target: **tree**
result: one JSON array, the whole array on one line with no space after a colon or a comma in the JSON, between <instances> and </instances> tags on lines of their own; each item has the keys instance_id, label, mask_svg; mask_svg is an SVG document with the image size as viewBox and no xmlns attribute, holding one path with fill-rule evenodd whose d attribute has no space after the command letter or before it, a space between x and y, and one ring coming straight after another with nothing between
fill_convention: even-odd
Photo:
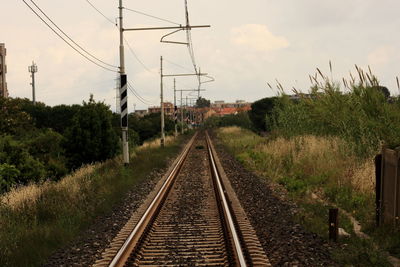
<instances>
[{"instance_id":1,"label":"tree","mask_svg":"<svg viewBox=\"0 0 400 267\"><path fill-rule=\"evenodd\" d=\"M74 116L72 120L71 126L67 129L65 134L66 140L65 144L66 154L69 160L68 164L72 168L77 168L83 164L106 160L107 159L115 156L118 151L118 138L112 126L112 112L110 111L108 106L100 102L95 102L91 94L89 102L83 102L83 105Z\"/></svg>"},{"instance_id":2,"label":"tree","mask_svg":"<svg viewBox=\"0 0 400 267\"><path fill-rule=\"evenodd\" d=\"M37 159L32 156L27 149L25 144L24 144L10 136L0 136L0 164L6 164L14 167L20 172L12 177L12 183L25 184L29 182L37 182L45 178L46 172L44 165Z\"/></svg>"},{"instance_id":3,"label":"tree","mask_svg":"<svg viewBox=\"0 0 400 267\"><path fill-rule=\"evenodd\" d=\"M34 127L31 116L23 110L23 107L28 100L29 99L11 98L6 98L0 97L0 133L5 134L16 135L20 136L25 134L33 129Z\"/></svg>"},{"instance_id":4,"label":"tree","mask_svg":"<svg viewBox=\"0 0 400 267\"><path fill-rule=\"evenodd\" d=\"M159 137L161 132L160 120L161 120L161 113L152 113L140 118L133 114L130 114L128 118L129 120L129 127L133 129L134 131L138 133L139 137L139 144L142 144L146 140L156 137ZM174 122L167 115L165 118L165 130L167 133L174 131Z\"/></svg>"},{"instance_id":5,"label":"tree","mask_svg":"<svg viewBox=\"0 0 400 267\"><path fill-rule=\"evenodd\" d=\"M20 172L14 165L4 164L0 164L0 193L8 191L16 182L16 181L19 175L20 177Z\"/></svg>"},{"instance_id":6,"label":"tree","mask_svg":"<svg viewBox=\"0 0 400 267\"><path fill-rule=\"evenodd\" d=\"M255 102L251 105L251 111L249 111L249 117L253 124L256 130L261 131L270 131L272 126L270 122L271 121L267 121L267 116L271 117L276 103L277 97L272 97L270 98L264 98Z\"/></svg>"},{"instance_id":7,"label":"tree","mask_svg":"<svg viewBox=\"0 0 400 267\"><path fill-rule=\"evenodd\" d=\"M375 89L384 95L387 100L390 96L390 92L387 87L383 86L374 86L373 88Z\"/></svg>"},{"instance_id":8,"label":"tree","mask_svg":"<svg viewBox=\"0 0 400 267\"><path fill-rule=\"evenodd\" d=\"M196 107L199 108L210 107L211 103L209 102L211 101L204 98L200 97L196 100Z\"/></svg>"}]
</instances>

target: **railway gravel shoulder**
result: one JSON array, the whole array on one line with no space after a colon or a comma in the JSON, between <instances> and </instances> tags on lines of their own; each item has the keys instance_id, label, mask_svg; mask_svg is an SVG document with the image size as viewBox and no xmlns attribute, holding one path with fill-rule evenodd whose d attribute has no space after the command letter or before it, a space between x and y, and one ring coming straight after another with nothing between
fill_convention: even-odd
<instances>
[{"instance_id":1,"label":"railway gravel shoulder","mask_svg":"<svg viewBox=\"0 0 400 267\"><path fill-rule=\"evenodd\" d=\"M215 138L213 138L216 150L222 165L241 203L247 214L270 261L273 266L338 266L330 257L330 250L333 248L326 241L315 234L308 232L293 220L293 216L298 210L295 204L287 199L284 192L253 173L245 169L231 154L227 153L221 143Z\"/></svg>"},{"instance_id":2,"label":"railway gravel shoulder","mask_svg":"<svg viewBox=\"0 0 400 267\"><path fill-rule=\"evenodd\" d=\"M48 260L43 266L45 267L62 266L90 266L100 259L103 253L110 244L110 243L121 230L131 217L141 206L148 196L156 187L169 171L170 167L156 170L150 173L146 179L133 186L123 201L117 205L109 214L97 217L92 225L82 233L80 237L72 242L66 247L57 250ZM176 159L175 157L168 160L170 163L166 166L171 166ZM183 143L182 150L184 145Z\"/></svg>"}]
</instances>

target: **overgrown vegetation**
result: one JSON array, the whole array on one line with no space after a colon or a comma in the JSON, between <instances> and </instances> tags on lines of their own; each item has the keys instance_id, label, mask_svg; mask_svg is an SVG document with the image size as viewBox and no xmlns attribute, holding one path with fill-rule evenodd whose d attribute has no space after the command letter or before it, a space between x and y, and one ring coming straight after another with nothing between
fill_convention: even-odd
<instances>
[{"instance_id":1,"label":"overgrown vegetation","mask_svg":"<svg viewBox=\"0 0 400 267\"><path fill-rule=\"evenodd\" d=\"M252 123L249 118L249 116L247 112L240 112L236 114L232 114L221 117L214 116L210 117L205 121L204 126L204 127L208 128L223 127L232 126L236 126L241 127L247 129L251 129L252 127Z\"/></svg>"},{"instance_id":2,"label":"overgrown vegetation","mask_svg":"<svg viewBox=\"0 0 400 267\"><path fill-rule=\"evenodd\" d=\"M47 182L43 184L34 184L14 189L0 197L0 266L41 266L49 255L56 249L61 247L78 236L82 230L92 223L97 216L109 213L116 204L121 201L133 185L139 183L153 172L162 168L166 167L169 158L176 155L185 136L183 136L173 142L168 140L165 149L159 148L159 144L150 144L137 148L131 159L130 167L124 167L120 158L111 159L104 162L85 166L57 182ZM9 172L15 172L12 168Z\"/></svg>"},{"instance_id":3,"label":"overgrown vegetation","mask_svg":"<svg viewBox=\"0 0 400 267\"><path fill-rule=\"evenodd\" d=\"M101 102L96 102L91 95L89 102L84 102L80 105L69 106L65 105L50 107L38 102L34 106L31 101L27 99L0 98L0 193L8 191L12 186L25 185L31 182L55 181L83 165L106 160L112 158L120 152L120 141L121 131L119 114L113 114L107 105ZM160 114L151 114L141 118L130 113L129 120L130 125L129 134L129 142L131 149L147 140L158 137L160 130ZM166 133L173 131L173 122L166 117Z\"/></svg>"},{"instance_id":4,"label":"overgrown vegetation","mask_svg":"<svg viewBox=\"0 0 400 267\"><path fill-rule=\"evenodd\" d=\"M377 79L370 70L365 72L356 66L358 79L351 75L350 80L343 79L343 88L325 75L318 69L315 76L310 76L312 86L309 94L304 94L295 90L292 96L285 95L283 87L278 83L278 88L281 93L279 97L262 99L253 103L250 115L253 130L257 132L269 132L268 138L263 138L247 130L236 128L226 128L219 131L220 138L237 159L250 169L285 187L289 194L301 207L303 212L296 219L309 229L323 236L327 237L327 209L332 206L339 207L353 216L362 223L363 230L372 236L373 240L362 240L355 236L346 215L341 214L341 226L353 234L351 238L342 240L342 244L346 244L346 252L340 249L334 253L335 260L344 265L367 266L385 266L387 262L381 249L400 257L400 233L391 227L375 228L375 177L374 158L383 144L392 147L400 146L400 102L398 97L391 97L388 89L380 85ZM380 249L375 248L374 243L379 245Z\"/></svg>"},{"instance_id":5,"label":"overgrown vegetation","mask_svg":"<svg viewBox=\"0 0 400 267\"><path fill-rule=\"evenodd\" d=\"M248 168L258 174L284 186L293 200L297 202L301 210L296 220L308 229L327 239L328 233L328 209L333 206L339 206L369 225L374 223L375 210L373 193L374 183L374 163L368 159L360 162L359 158L352 154L345 141L335 137L300 136L287 139L282 137L271 139L263 138L248 130L230 127L218 131L219 138L234 156ZM386 260L382 251L374 249L371 241L361 241L353 235L350 239L341 240L345 243L352 244L352 250L348 251L349 247L343 250L339 249L335 254L335 259L341 264L352 264L356 266L384 266ZM350 233L353 233L352 227L345 215L341 214L340 219L340 226ZM322 198L326 203L320 201L314 197Z\"/></svg>"},{"instance_id":6,"label":"overgrown vegetation","mask_svg":"<svg viewBox=\"0 0 400 267\"><path fill-rule=\"evenodd\" d=\"M152 114L148 114L142 117L138 117L138 116L134 114L130 114L128 118L129 120L129 126L131 130L138 136L134 137L137 143L141 144L145 141L156 138L160 136L160 127L161 113L154 113ZM167 134L172 134L174 130L174 123L169 116L165 116L165 130ZM119 117L116 121L119 128Z\"/></svg>"}]
</instances>

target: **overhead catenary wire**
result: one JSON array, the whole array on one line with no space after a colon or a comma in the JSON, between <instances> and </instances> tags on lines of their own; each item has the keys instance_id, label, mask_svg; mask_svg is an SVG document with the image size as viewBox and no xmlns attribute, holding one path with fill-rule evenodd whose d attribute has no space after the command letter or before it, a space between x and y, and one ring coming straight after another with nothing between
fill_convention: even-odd
<instances>
[{"instance_id":1,"label":"overhead catenary wire","mask_svg":"<svg viewBox=\"0 0 400 267\"><path fill-rule=\"evenodd\" d=\"M136 52L135 52L130 44L126 38L124 36L124 41L125 43L128 47L128 49L134 57L140 64L145 70L151 73L155 74L155 72L151 70L150 70L138 56ZM117 23L114 22L101 11L91 2L88 0L86 0L87 3L102 16L109 22L113 25L113 26L118 27Z\"/></svg>"},{"instance_id":2,"label":"overhead catenary wire","mask_svg":"<svg viewBox=\"0 0 400 267\"><path fill-rule=\"evenodd\" d=\"M112 24L116 26L117 26L117 23L114 21L113 21L102 12L91 2L88 0L86 0L87 3L101 15L108 21Z\"/></svg>"},{"instance_id":3,"label":"overhead catenary wire","mask_svg":"<svg viewBox=\"0 0 400 267\"><path fill-rule=\"evenodd\" d=\"M91 57L96 60L110 67L118 68L119 67L105 62L99 59L93 55L77 43L67 34L46 14L33 0L30 0L35 6L50 22L63 34L74 44L77 46Z\"/></svg>"},{"instance_id":4,"label":"overhead catenary wire","mask_svg":"<svg viewBox=\"0 0 400 267\"><path fill-rule=\"evenodd\" d=\"M128 47L128 49L131 53L144 69L150 73L155 74L156 74L156 73L146 66L144 63L138 56L134 51L130 44L129 43L126 39L124 36L124 38L125 43Z\"/></svg>"},{"instance_id":5,"label":"overhead catenary wire","mask_svg":"<svg viewBox=\"0 0 400 267\"><path fill-rule=\"evenodd\" d=\"M132 12L143 15L149 17L162 21L177 25L181 25L180 23L174 22L170 20L165 19L152 15L136 10L130 8L124 7L124 9L125 9Z\"/></svg>"},{"instance_id":6,"label":"overhead catenary wire","mask_svg":"<svg viewBox=\"0 0 400 267\"><path fill-rule=\"evenodd\" d=\"M131 91L138 99L141 102L147 105L156 105L156 104L152 102L147 100L140 95L134 88L130 82L128 82L128 87Z\"/></svg>"},{"instance_id":7,"label":"overhead catenary wire","mask_svg":"<svg viewBox=\"0 0 400 267\"><path fill-rule=\"evenodd\" d=\"M179 64L167 59L163 58L164 60L165 61L170 64L185 70L190 71L191 71L190 69Z\"/></svg>"},{"instance_id":8,"label":"overhead catenary wire","mask_svg":"<svg viewBox=\"0 0 400 267\"><path fill-rule=\"evenodd\" d=\"M146 105L149 105L147 106L153 105L153 104L142 100L137 94L135 90L133 90L129 85L128 88L131 92L137 99L139 101Z\"/></svg>"},{"instance_id":9,"label":"overhead catenary wire","mask_svg":"<svg viewBox=\"0 0 400 267\"><path fill-rule=\"evenodd\" d=\"M81 51L74 46L69 42L58 32L44 19L41 16L37 11L24 0L23 1L27 6L39 19L61 39L69 46L78 53L82 56L87 60L96 65L106 70L113 72L118 72L117 70L113 69L110 68L100 64L86 55ZM102 61L96 58L94 58L98 61L102 62Z\"/></svg>"}]
</instances>

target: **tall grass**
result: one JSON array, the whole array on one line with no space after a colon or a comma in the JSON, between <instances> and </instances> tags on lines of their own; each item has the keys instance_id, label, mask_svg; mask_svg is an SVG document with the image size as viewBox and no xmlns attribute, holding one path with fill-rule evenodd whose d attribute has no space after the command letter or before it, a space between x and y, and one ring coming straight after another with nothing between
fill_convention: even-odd
<instances>
[{"instance_id":1,"label":"tall grass","mask_svg":"<svg viewBox=\"0 0 400 267\"><path fill-rule=\"evenodd\" d=\"M306 135L287 138L282 137L268 138L262 138L250 131L234 127L218 129L217 134L220 140L227 148L244 166L258 174L258 175L285 187L291 197L301 209L296 218L307 229L327 238L328 232L328 209L333 206L340 207L357 217L364 225L373 225L375 217L374 194L375 181L374 176L374 163L373 158L366 158L360 159L348 145L347 141L335 136L324 136ZM335 253L334 257L339 263L344 265L348 264L358 266L385 266L386 261L382 253L373 247L373 243L360 241L356 236L349 240L345 240L349 245L345 251L340 250ZM340 214L340 227L344 228L352 234L352 227L346 216ZM399 242L387 242L384 248L392 248L398 246ZM323 204L312 196L317 196L329 204Z\"/></svg>"},{"instance_id":2,"label":"tall grass","mask_svg":"<svg viewBox=\"0 0 400 267\"><path fill-rule=\"evenodd\" d=\"M378 81L371 71L368 73L357 67L358 80L352 76L350 81L343 79L343 89L338 82L334 82L319 70L315 76L310 76L313 82L310 94L305 95L295 91L301 97L293 102L288 96L282 95L280 102L276 107L274 115L274 131L280 136L290 137L300 135L337 136L348 142L352 149L358 156L366 158L376 154L382 144L393 147L400 145L400 102L398 98L387 99Z\"/></svg>"},{"instance_id":3,"label":"tall grass","mask_svg":"<svg viewBox=\"0 0 400 267\"><path fill-rule=\"evenodd\" d=\"M74 173L57 182L47 182L43 184L34 184L12 190L0 197L0 266L40 266L52 252L78 236L80 232L93 222L95 217L111 211L112 207L122 200L133 185L145 179L152 171L165 167L169 157L177 154L180 148L179 143L183 140L183 136L177 141L168 140L166 147L162 149L154 142L136 150L132 157L130 167L124 167L118 158L95 164L84 166Z\"/></svg>"}]
</instances>

